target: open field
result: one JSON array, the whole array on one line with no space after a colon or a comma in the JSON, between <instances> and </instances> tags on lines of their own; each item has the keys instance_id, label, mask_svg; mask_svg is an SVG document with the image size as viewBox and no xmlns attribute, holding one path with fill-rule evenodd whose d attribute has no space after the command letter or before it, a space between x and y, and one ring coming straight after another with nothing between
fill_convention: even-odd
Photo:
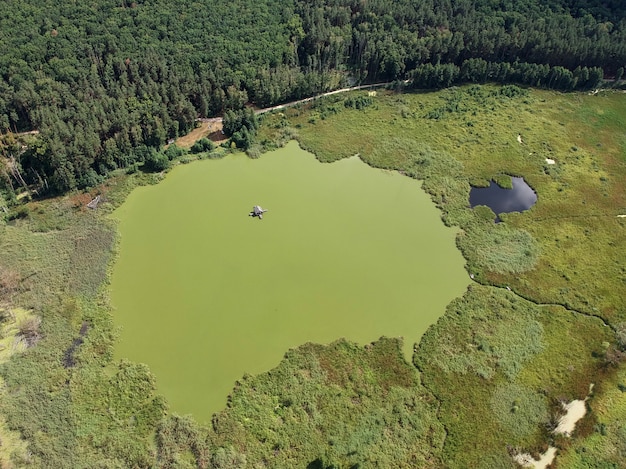
<instances>
[{"instance_id":1,"label":"open field","mask_svg":"<svg viewBox=\"0 0 626 469\"><path fill-rule=\"evenodd\" d=\"M115 246L115 229L103 218L136 184L156 182L160 176L117 175L101 188L106 200L95 213L83 208L91 193L23 204L8 225L0 226L0 265L5 271L2 295L6 307L27 309L41 319L38 341L0 366L4 387L0 408L7 425L0 425L0 436L12 449L0 456L16 467L313 467L514 467L512 452L543 452L550 443L559 448L558 460L566 467L623 467L626 444L624 422L626 319L626 219L617 216L626 213L626 95L621 93L565 94L508 87L470 86L429 93L406 94L354 92L264 116L258 139L267 149L294 136L323 162L358 154L372 166L397 170L424 181L424 187L441 211L443 222L461 227L458 242L476 282L463 297L451 302L445 315L426 333L414 356L415 368L402 359L397 341L385 339L364 348L342 341L326 346L308 344L287 352L281 365L266 374L243 377L237 384L226 409L215 416L210 429L198 425L192 418L168 414L166 402L156 394L155 379L145 366L111 360L115 335L106 294L107 272ZM502 215L503 223L495 226L488 211L468 209L469 186L506 175L523 176L538 194L538 203L526 213ZM570 438L552 435L563 402L586 397L591 383L596 384L588 403L590 411Z\"/></svg>"}]
</instances>

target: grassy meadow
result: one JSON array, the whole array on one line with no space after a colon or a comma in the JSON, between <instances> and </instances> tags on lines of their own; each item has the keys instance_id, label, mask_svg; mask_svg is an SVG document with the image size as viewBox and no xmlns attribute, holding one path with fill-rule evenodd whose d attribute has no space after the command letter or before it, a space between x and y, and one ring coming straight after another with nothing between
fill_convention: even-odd
<instances>
[{"instance_id":1,"label":"grassy meadow","mask_svg":"<svg viewBox=\"0 0 626 469\"><path fill-rule=\"evenodd\" d=\"M412 365L403 359L399 341L384 338L364 348L341 340L327 346L308 344L287 352L279 367L257 376L244 376L235 386L226 409L215 415L209 427L200 426L189 416L174 416L156 390L155 378L144 365L112 360L116 331L111 319L106 288L117 234L107 216L137 184L156 183L161 176L119 173L97 189L105 200L95 212L84 208L95 192L23 203L0 226L0 280L2 335L0 339L0 467L117 468L127 467L198 468L306 467L310 468L387 467L515 467L511 454L522 452L540 453L550 445L557 445L559 467L622 467L626 456L626 375L623 361L626 344L626 219L616 215L626 214L626 93L566 94L507 86L473 85L433 92L398 93L382 90L338 95L264 116L254 151L275 147L294 137L324 163L358 154L366 163L421 179L446 224L460 226L457 243L475 280L464 296L453 301L416 347ZM499 225L490 209L468 209L470 185L486 185L491 178L506 186L508 176L522 176L538 194L537 204L527 212L502 215ZM563 401L586 398L593 383L587 414L571 438L553 435Z\"/></svg>"}]
</instances>

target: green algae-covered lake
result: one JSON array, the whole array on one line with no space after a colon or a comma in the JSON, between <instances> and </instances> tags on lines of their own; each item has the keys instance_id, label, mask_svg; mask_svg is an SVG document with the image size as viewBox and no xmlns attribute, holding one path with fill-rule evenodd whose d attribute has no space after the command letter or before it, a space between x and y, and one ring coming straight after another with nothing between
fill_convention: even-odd
<instances>
[{"instance_id":1,"label":"green algae-covered lake","mask_svg":"<svg viewBox=\"0 0 626 469\"><path fill-rule=\"evenodd\" d=\"M245 373L256 374L274 368L288 349L307 342L329 343L341 337L365 344L384 336L403 336L406 359L425 330L443 314L446 304L463 292L468 283L463 258L455 246L455 231L442 225L439 213L417 181L396 173L369 168L356 157L325 165L293 143L253 161L241 153L218 160L206 160L176 167L159 185L137 188L116 212L121 236L118 259L113 270L111 290L115 321L122 328L115 355L148 364L156 377L158 389L167 398L174 413L191 413L201 421L210 421L211 414L223 408L236 380ZM255 203L269 209L262 220L247 216Z\"/></svg>"}]
</instances>

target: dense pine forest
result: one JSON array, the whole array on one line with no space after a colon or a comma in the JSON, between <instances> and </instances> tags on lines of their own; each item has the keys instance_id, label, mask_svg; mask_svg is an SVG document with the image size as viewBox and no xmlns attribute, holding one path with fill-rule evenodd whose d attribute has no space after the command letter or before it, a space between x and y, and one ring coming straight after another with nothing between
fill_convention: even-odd
<instances>
[{"instance_id":1,"label":"dense pine forest","mask_svg":"<svg viewBox=\"0 0 626 469\"><path fill-rule=\"evenodd\" d=\"M411 79L415 88L438 88L461 82L512 82L565 90L596 87L603 77L621 77L626 59L626 8L619 0L596 3L586 0L517 1L509 0L391 0L236 0L229 2L177 0L102 0L97 2L6 0L0 14L0 130L3 134L37 130L40 136L25 149L7 137L3 143L2 183L9 199L22 184L37 185L39 193L54 193L93 185L113 169L148 160L169 139L186 133L194 127L195 119L242 108L248 102L262 107L311 95L347 84Z\"/></svg>"}]
</instances>

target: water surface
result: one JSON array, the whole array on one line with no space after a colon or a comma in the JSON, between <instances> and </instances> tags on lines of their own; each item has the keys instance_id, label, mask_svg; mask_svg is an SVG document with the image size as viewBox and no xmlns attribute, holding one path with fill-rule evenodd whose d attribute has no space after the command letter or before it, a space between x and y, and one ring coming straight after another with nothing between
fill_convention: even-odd
<instances>
[{"instance_id":1,"label":"water surface","mask_svg":"<svg viewBox=\"0 0 626 469\"><path fill-rule=\"evenodd\" d=\"M256 374L275 367L288 349L307 342L329 343L343 337L365 344L384 336L404 336L406 358L427 327L440 316L451 299L462 294L468 282L463 258L455 247L455 231L444 226L437 211L417 181L396 173L371 168L355 158L324 165L292 143L255 161L239 153L220 160L207 160L177 167L158 185L136 189L116 212L121 233L120 252L113 271L111 292L116 323L123 327L115 355L148 364L157 378L157 385L176 413L192 413L201 421L209 421L212 413L222 409L235 381L245 373ZM269 210L261 220L247 216L256 203Z\"/></svg>"},{"instance_id":2,"label":"water surface","mask_svg":"<svg viewBox=\"0 0 626 469\"><path fill-rule=\"evenodd\" d=\"M492 180L490 186L484 188L476 187L472 187L470 193L470 204L472 208L478 205L484 205L490 207L496 215L503 213L516 212L527 210L535 204L537 200L537 195L529 185L520 177L512 177L512 189L504 189Z\"/></svg>"}]
</instances>

